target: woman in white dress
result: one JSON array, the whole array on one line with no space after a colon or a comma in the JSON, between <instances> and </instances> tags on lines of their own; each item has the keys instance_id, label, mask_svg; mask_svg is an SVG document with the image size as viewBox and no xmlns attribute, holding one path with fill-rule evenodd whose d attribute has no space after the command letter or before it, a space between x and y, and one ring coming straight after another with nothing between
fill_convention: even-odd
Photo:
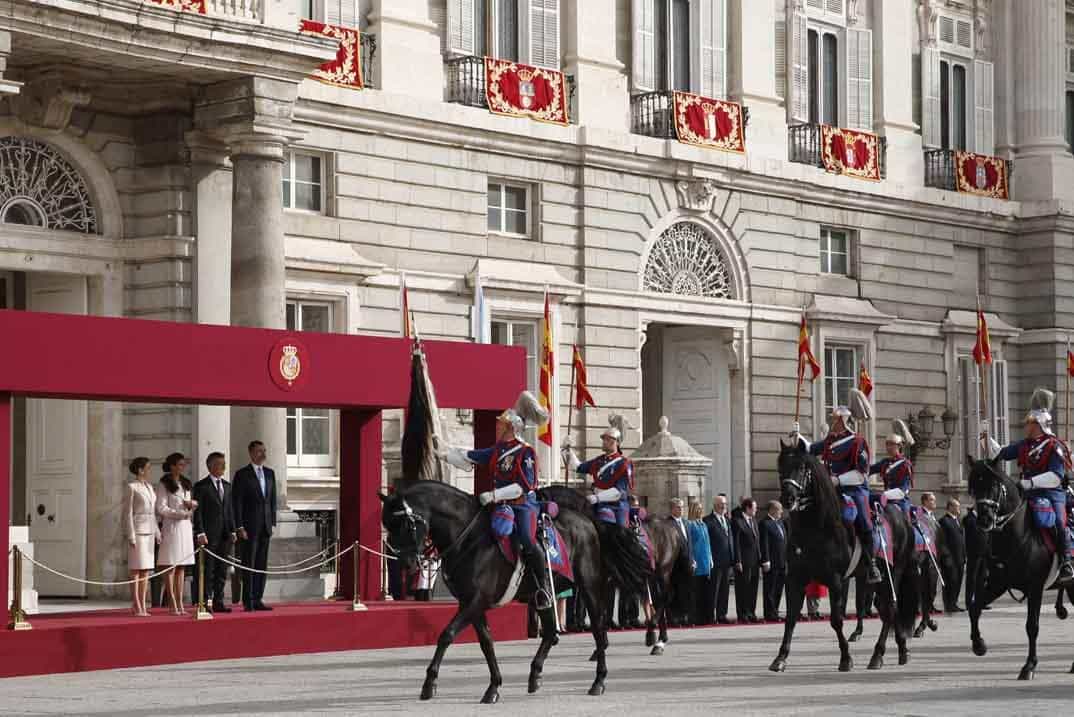
<instances>
[{"instance_id":1,"label":"woman in white dress","mask_svg":"<svg viewBox=\"0 0 1074 717\"><path fill-rule=\"evenodd\" d=\"M160 543L161 537L155 514L156 494L149 480L151 464L148 458L138 457L131 462L129 470L137 479L128 483L127 490L124 496L124 533L129 543L128 566L132 582L132 613L137 616L149 617L149 583L148 576L154 565L154 545Z\"/></svg>"},{"instance_id":2,"label":"woman in white dress","mask_svg":"<svg viewBox=\"0 0 1074 717\"><path fill-rule=\"evenodd\" d=\"M171 614L180 615L186 614L183 608L185 571L185 566L194 564L194 542L191 518L198 503L191 499L191 483L182 473L188 463L182 454L173 453L164 461L165 474L157 488L156 511L162 522L160 547L157 558L157 568L173 567L172 571L164 575L164 594L168 596L172 607Z\"/></svg>"}]
</instances>

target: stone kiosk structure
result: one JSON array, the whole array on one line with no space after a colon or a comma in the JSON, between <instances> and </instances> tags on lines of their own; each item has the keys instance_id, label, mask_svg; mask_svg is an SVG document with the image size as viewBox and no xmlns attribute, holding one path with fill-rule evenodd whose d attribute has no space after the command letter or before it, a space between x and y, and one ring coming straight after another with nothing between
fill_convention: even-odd
<instances>
[{"instance_id":1,"label":"stone kiosk structure","mask_svg":"<svg viewBox=\"0 0 1074 717\"><path fill-rule=\"evenodd\" d=\"M630 457L635 467L636 494L641 502L649 508L651 514L663 514L672 498L681 498L688 508L689 504L711 502L710 487L706 478L713 460L701 454L682 438L669 432L669 419L663 415L659 420L659 432L646 439Z\"/></svg>"}]
</instances>

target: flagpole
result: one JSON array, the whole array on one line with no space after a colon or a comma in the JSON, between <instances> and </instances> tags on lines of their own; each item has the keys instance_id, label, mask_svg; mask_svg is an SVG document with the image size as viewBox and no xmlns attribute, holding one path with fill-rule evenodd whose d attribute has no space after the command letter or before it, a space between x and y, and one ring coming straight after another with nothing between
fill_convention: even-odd
<instances>
[{"instance_id":1,"label":"flagpole","mask_svg":"<svg viewBox=\"0 0 1074 717\"><path fill-rule=\"evenodd\" d=\"M1065 426L1067 443L1069 446L1071 439L1071 379L1070 364L1071 338L1068 332L1067 339L1067 353L1064 359L1064 363L1066 378L1066 411Z\"/></svg>"},{"instance_id":2,"label":"flagpole","mask_svg":"<svg viewBox=\"0 0 1074 717\"><path fill-rule=\"evenodd\" d=\"M568 420L566 436L567 440L570 439L573 423L573 417L576 406L576 367L575 356L578 348L574 345L572 353L572 361L570 402L568 412ZM570 470L569 461L564 461L564 484L569 486Z\"/></svg>"},{"instance_id":3,"label":"flagpole","mask_svg":"<svg viewBox=\"0 0 1074 717\"><path fill-rule=\"evenodd\" d=\"M976 406L976 424L975 431L979 434L981 430L982 416L982 404L987 409L985 397L986 396L983 375L981 369L981 364L985 359L984 355L980 356L974 356L977 383L978 387L975 400ZM981 311L980 296L977 294L977 316L975 322L977 327L976 332L977 337L976 341L979 346L982 342L982 328L981 323L983 315ZM977 440L977 458L980 460L983 448L981 440ZM991 430L987 432L991 436Z\"/></svg>"}]
</instances>

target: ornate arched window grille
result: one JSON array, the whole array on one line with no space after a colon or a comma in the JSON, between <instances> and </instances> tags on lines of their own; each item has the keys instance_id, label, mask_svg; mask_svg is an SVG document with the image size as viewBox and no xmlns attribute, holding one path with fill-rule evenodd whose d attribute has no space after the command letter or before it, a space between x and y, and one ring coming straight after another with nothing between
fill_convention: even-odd
<instances>
[{"instance_id":1,"label":"ornate arched window grille","mask_svg":"<svg viewBox=\"0 0 1074 717\"><path fill-rule=\"evenodd\" d=\"M645 291L714 298L734 298L731 276L725 260L718 247L714 238L698 225L688 222L681 222L673 225L662 233L651 249L644 273L644 287Z\"/></svg>"},{"instance_id":2,"label":"ornate arched window grille","mask_svg":"<svg viewBox=\"0 0 1074 717\"><path fill-rule=\"evenodd\" d=\"M0 138L0 222L11 224L94 234L98 231L96 212L86 183L76 169L50 145L28 138L9 136Z\"/></svg>"}]
</instances>

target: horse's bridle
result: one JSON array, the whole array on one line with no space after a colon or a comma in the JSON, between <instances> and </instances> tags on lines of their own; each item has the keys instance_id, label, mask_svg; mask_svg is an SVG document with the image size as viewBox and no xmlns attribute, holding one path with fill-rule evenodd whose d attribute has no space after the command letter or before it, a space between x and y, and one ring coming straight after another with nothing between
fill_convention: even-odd
<instances>
[{"instance_id":1,"label":"horse's bridle","mask_svg":"<svg viewBox=\"0 0 1074 717\"><path fill-rule=\"evenodd\" d=\"M812 467L806 462L802 462L791 476L800 476L801 482L792 477L782 479L781 483L783 487L790 486L796 488L798 491L793 504L788 508L788 512L795 512L807 508L811 501L810 495L805 490L810 486L814 477Z\"/></svg>"},{"instance_id":2,"label":"horse's bridle","mask_svg":"<svg viewBox=\"0 0 1074 717\"><path fill-rule=\"evenodd\" d=\"M980 507L986 507L991 508L995 517L990 528L984 528L978 525L978 529L984 533L990 533L1002 530L1021 510L1026 505L1023 497L1018 506L1008 513L1004 514L1001 507L1007 502L1008 494L1006 484L998 474L989 466L988 471L993 481L998 488L998 495L995 499L990 497L977 499L978 513L981 514Z\"/></svg>"},{"instance_id":3,"label":"horse's bridle","mask_svg":"<svg viewBox=\"0 0 1074 717\"><path fill-rule=\"evenodd\" d=\"M393 516L402 518L407 521L415 549L415 553L421 552L421 547L424 543L424 538L419 539L419 526L424 526L426 535L428 535L428 521L419 513L413 510L403 497L400 510L393 512ZM479 509L464 529L446 549L437 552L442 560L459 548L463 542L476 525L482 513ZM386 546L393 554L400 555L400 551L389 544ZM434 549L425 553L431 553Z\"/></svg>"}]
</instances>

